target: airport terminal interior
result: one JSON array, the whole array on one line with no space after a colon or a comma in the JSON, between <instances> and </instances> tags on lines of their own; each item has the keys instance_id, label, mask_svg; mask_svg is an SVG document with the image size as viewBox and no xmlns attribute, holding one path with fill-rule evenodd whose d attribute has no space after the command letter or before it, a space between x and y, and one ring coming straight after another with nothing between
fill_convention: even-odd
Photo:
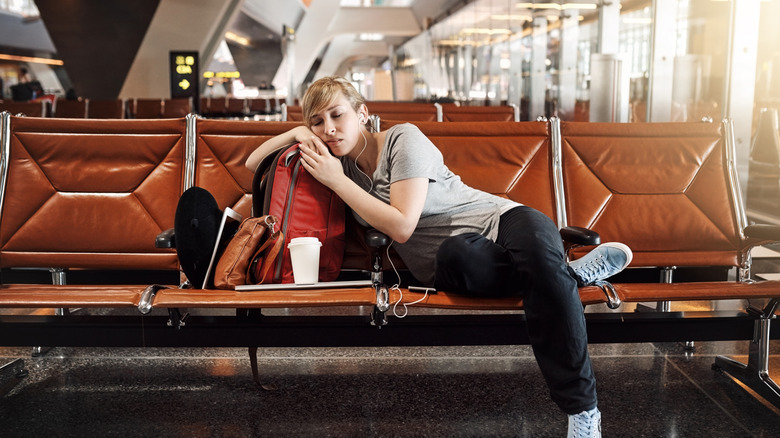
<instances>
[{"instance_id":1,"label":"airport terminal interior","mask_svg":"<svg viewBox=\"0 0 780 438\"><path fill-rule=\"evenodd\" d=\"M406 102L430 105L432 122L447 117L447 106L504 108L507 122L560 121L628 124L733 122L734 163L738 194L748 224L780 225L780 25L780 0L143 0L119 3L95 0L0 0L0 110L27 117L146 119L198 114L202 118L260 122L293 120L307 86L324 75L345 76L372 103ZM85 330L80 346L0 344L0 436L283 437L566 437L567 417L552 401L530 345L493 345L485 338L472 345L405 346L263 347L258 350L259 383L253 379L249 347L108 347L98 334ZM713 364L720 355L746 362L756 343L744 340L590 342L604 437L780 437L780 393L773 400L756 393ZM637 313L665 315L740 313L770 305L770 298L625 303L617 310L603 303L584 306L586 315ZM20 316L109 316L146 318L133 308L0 308L0 339L5 319ZM749 281L780 280L780 242L752 248ZM370 305L262 309L267 316L373 315ZM735 267L682 268L673 274L678 282L735 280L743 274ZM56 282L54 272L41 267L11 268L2 262L2 284ZM117 284L179 284L179 271L111 272ZM780 382L780 330L774 327L767 348L768 378ZM411 307L409 315L519 314L523 312ZM67 270L67 285L100 281L89 268ZM236 315L235 309L187 309L194 317ZM628 269L615 282L647 276ZM165 317L167 310L155 308L150 316ZM385 281L394 282L396 273L388 270Z\"/></svg>"}]
</instances>

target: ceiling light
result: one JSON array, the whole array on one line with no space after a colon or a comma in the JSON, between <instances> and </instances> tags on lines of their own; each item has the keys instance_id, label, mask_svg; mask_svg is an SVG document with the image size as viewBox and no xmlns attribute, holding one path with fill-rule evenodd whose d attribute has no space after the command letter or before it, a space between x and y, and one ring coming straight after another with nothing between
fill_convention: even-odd
<instances>
[{"instance_id":1,"label":"ceiling light","mask_svg":"<svg viewBox=\"0 0 780 438\"><path fill-rule=\"evenodd\" d=\"M597 5L592 3L567 3L569 4L564 4L561 9L564 10L575 9L579 9L592 10L597 9Z\"/></svg>"},{"instance_id":2,"label":"ceiling light","mask_svg":"<svg viewBox=\"0 0 780 438\"><path fill-rule=\"evenodd\" d=\"M0 54L0 60L16 61L21 62L37 63L44 64L60 66L64 65L64 61L57 59L35 57L21 56L4 54Z\"/></svg>"},{"instance_id":3,"label":"ceiling light","mask_svg":"<svg viewBox=\"0 0 780 438\"><path fill-rule=\"evenodd\" d=\"M505 34L512 34L512 30L500 28L495 29L481 28L465 28L461 31L466 34L484 34L488 35Z\"/></svg>"},{"instance_id":4,"label":"ceiling light","mask_svg":"<svg viewBox=\"0 0 780 438\"><path fill-rule=\"evenodd\" d=\"M515 5L517 8L526 9L553 9L557 10L580 9L597 9L597 5L592 3L568 3L563 5L556 3L519 3Z\"/></svg>"},{"instance_id":5,"label":"ceiling light","mask_svg":"<svg viewBox=\"0 0 780 438\"><path fill-rule=\"evenodd\" d=\"M474 41L464 40L439 40L436 44L443 46L474 46L475 42Z\"/></svg>"},{"instance_id":6,"label":"ceiling light","mask_svg":"<svg viewBox=\"0 0 780 438\"><path fill-rule=\"evenodd\" d=\"M622 19L623 23L628 24L651 24L653 19L649 18L637 17L625 17L623 18Z\"/></svg>"},{"instance_id":7,"label":"ceiling light","mask_svg":"<svg viewBox=\"0 0 780 438\"><path fill-rule=\"evenodd\" d=\"M226 39L237 44L244 46L248 46L250 45L250 41L247 37L242 37L230 31L229 31L225 33L225 39Z\"/></svg>"},{"instance_id":8,"label":"ceiling light","mask_svg":"<svg viewBox=\"0 0 780 438\"><path fill-rule=\"evenodd\" d=\"M494 15L490 18L497 21L509 20L514 21L532 21L533 17L526 15L519 15L513 14L511 15L502 14L498 15Z\"/></svg>"},{"instance_id":9,"label":"ceiling light","mask_svg":"<svg viewBox=\"0 0 780 438\"><path fill-rule=\"evenodd\" d=\"M364 41L380 41L384 39L384 35L380 33L363 33L359 34L359 40Z\"/></svg>"}]
</instances>

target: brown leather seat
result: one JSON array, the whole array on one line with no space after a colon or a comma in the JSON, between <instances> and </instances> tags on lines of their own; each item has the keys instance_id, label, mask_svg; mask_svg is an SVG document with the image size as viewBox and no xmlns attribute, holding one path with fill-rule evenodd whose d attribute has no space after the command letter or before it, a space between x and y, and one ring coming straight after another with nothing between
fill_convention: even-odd
<instances>
[{"instance_id":1,"label":"brown leather seat","mask_svg":"<svg viewBox=\"0 0 780 438\"><path fill-rule=\"evenodd\" d=\"M409 102L392 102L370 101L366 103L369 113L377 115L382 119L387 120L420 121L437 121L438 111L434 104Z\"/></svg>"},{"instance_id":2,"label":"brown leather seat","mask_svg":"<svg viewBox=\"0 0 780 438\"><path fill-rule=\"evenodd\" d=\"M184 117L193 112L193 102L192 98L171 98L163 100L163 109L162 116L166 118L175 118Z\"/></svg>"},{"instance_id":3,"label":"brown leather seat","mask_svg":"<svg viewBox=\"0 0 780 438\"><path fill-rule=\"evenodd\" d=\"M427 136L442 153L445 164L467 184L473 187L536 208L557 222L556 205L551 166L552 147L549 122L420 122L412 121ZM418 306L456 309L491 310L522 309L522 300L518 297L479 299L440 291L435 294L429 294ZM606 302L606 296L596 287L581 291L581 300L589 304ZM423 298L421 294L404 291L403 302L411 302ZM398 121L381 121L382 129L386 129ZM391 303L401 298L397 291L391 294Z\"/></svg>"},{"instance_id":4,"label":"brown leather seat","mask_svg":"<svg viewBox=\"0 0 780 438\"><path fill-rule=\"evenodd\" d=\"M155 99L137 98L133 100L131 115L132 113L132 118L141 119L152 119L161 118L163 113L163 99Z\"/></svg>"},{"instance_id":5,"label":"brown leather seat","mask_svg":"<svg viewBox=\"0 0 780 438\"><path fill-rule=\"evenodd\" d=\"M515 121L515 109L510 106L460 106L448 105L443 108L443 121L455 122L482 121Z\"/></svg>"},{"instance_id":6,"label":"brown leather seat","mask_svg":"<svg viewBox=\"0 0 780 438\"><path fill-rule=\"evenodd\" d=\"M302 122L303 120L302 108L297 105L287 105L283 107L283 114L286 116L285 121L295 121Z\"/></svg>"},{"instance_id":7,"label":"brown leather seat","mask_svg":"<svg viewBox=\"0 0 780 438\"><path fill-rule=\"evenodd\" d=\"M740 267L746 266L749 248L767 241L743 238L743 226L739 223L740 207L733 191L728 166L728 146L725 125L708 123L662 123L640 124L561 122L563 177L567 225L587 227L599 233L602 241L619 241L629 245L634 255L631 267L707 267L711 266ZM739 298L774 295L769 287L725 282L691 283L669 287L656 284L642 285L615 285L623 301L652 301Z\"/></svg>"},{"instance_id":8,"label":"brown leather seat","mask_svg":"<svg viewBox=\"0 0 780 438\"><path fill-rule=\"evenodd\" d=\"M49 117L51 105L49 101L45 100L34 102L24 102L4 101L0 101L0 112L7 111L14 115L23 115L27 117Z\"/></svg>"},{"instance_id":9,"label":"brown leather seat","mask_svg":"<svg viewBox=\"0 0 780 438\"><path fill-rule=\"evenodd\" d=\"M40 119L9 117L8 174L3 193L4 202L0 224L0 267L33 267L85 269L176 270L179 264L174 250L154 248L154 238L163 230L172 226L177 201L182 189L185 145L185 119L138 120ZM99 288L74 287L5 285L0 294L0 305L19 305L21 295L10 293L18 287L30 292L30 302L56 304L58 293L61 301L57 307L131 304L139 295L144 286L128 287L105 286L106 296L101 296Z\"/></svg>"},{"instance_id":10,"label":"brown leather seat","mask_svg":"<svg viewBox=\"0 0 780 438\"><path fill-rule=\"evenodd\" d=\"M59 99L55 102L54 109L54 117L63 118L87 118L87 102L83 99L77 100Z\"/></svg>"},{"instance_id":11,"label":"brown leather seat","mask_svg":"<svg viewBox=\"0 0 780 438\"><path fill-rule=\"evenodd\" d=\"M87 99L87 117L93 119L122 119L126 118L126 101L121 99L105 100Z\"/></svg>"}]
</instances>

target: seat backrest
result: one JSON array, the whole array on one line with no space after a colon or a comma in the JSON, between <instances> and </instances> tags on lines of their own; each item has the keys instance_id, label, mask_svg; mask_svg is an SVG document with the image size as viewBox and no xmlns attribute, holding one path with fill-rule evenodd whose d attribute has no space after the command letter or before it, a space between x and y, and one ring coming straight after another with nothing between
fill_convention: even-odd
<instances>
[{"instance_id":1,"label":"seat backrest","mask_svg":"<svg viewBox=\"0 0 780 438\"><path fill-rule=\"evenodd\" d=\"M599 233L602 241L619 241L629 245L634 253L633 266L737 266L741 258L741 232L737 222L738 214L727 161L728 145L725 125L708 123L646 123L640 124L610 123L561 122L561 154L567 225L587 227Z\"/></svg>"},{"instance_id":2,"label":"seat backrest","mask_svg":"<svg viewBox=\"0 0 780 438\"><path fill-rule=\"evenodd\" d=\"M213 194L220 208L231 207L244 217L250 217L252 205L252 185L253 173L245 167L246 159L257 147L270 138L300 125L298 122L247 121L208 119L194 119L196 126L196 144L195 185L204 188Z\"/></svg>"},{"instance_id":3,"label":"seat backrest","mask_svg":"<svg viewBox=\"0 0 780 438\"><path fill-rule=\"evenodd\" d=\"M208 98L207 113L202 106L201 110L205 116L218 117L224 117L228 115L227 113L228 101L226 97L212 97Z\"/></svg>"},{"instance_id":4,"label":"seat backrest","mask_svg":"<svg viewBox=\"0 0 780 438\"><path fill-rule=\"evenodd\" d=\"M124 119L126 116L126 101L121 99L103 100L87 99L87 117L94 119Z\"/></svg>"},{"instance_id":5,"label":"seat backrest","mask_svg":"<svg viewBox=\"0 0 780 438\"><path fill-rule=\"evenodd\" d=\"M240 98L231 98L233 97L227 99L226 107L228 116L238 117L243 116L247 114L247 103L246 99Z\"/></svg>"},{"instance_id":6,"label":"seat backrest","mask_svg":"<svg viewBox=\"0 0 780 438\"><path fill-rule=\"evenodd\" d=\"M0 104L0 112L7 111L15 115L20 114L29 117L49 117L51 105L49 101L45 100L33 102L21 102L5 101Z\"/></svg>"},{"instance_id":7,"label":"seat backrest","mask_svg":"<svg viewBox=\"0 0 780 438\"><path fill-rule=\"evenodd\" d=\"M0 225L0 267L52 267L98 269L177 269L177 258L174 250L154 248L155 237L162 231L173 227L176 206L183 186L183 168L186 132L185 119L132 120L48 119L5 116L6 129L3 138Z\"/></svg>"},{"instance_id":8,"label":"seat backrest","mask_svg":"<svg viewBox=\"0 0 780 438\"><path fill-rule=\"evenodd\" d=\"M187 98L169 98L163 100L163 107L162 116L166 118L177 118L186 116L193 111L193 101L191 97Z\"/></svg>"},{"instance_id":9,"label":"seat backrest","mask_svg":"<svg viewBox=\"0 0 780 438\"><path fill-rule=\"evenodd\" d=\"M388 120L409 121L437 121L438 111L434 104L407 102L387 102L376 101L372 102L366 102L369 114L376 114L382 119Z\"/></svg>"},{"instance_id":10,"label":"seat backrest","mask_svg":"<svg viewBox=\"0 0 780 438\"><path fill-rule=\"evenodd\" d=\"M139 119L153 119L162 117L163 109L163 99L153 99L137 98L133 100L132 113L132 117Z\"/></svg>"},{"instance_id":11,"label":"seat backrest","mask_svg":"<svg viewBox=\"0 0 780 438\"><path fill-rule=\"evenodd\" d=\"M248 99L248 103L247 105L249 114L256 115L256 114L261 115L271 114L273 110L273 106L270 99L266 98L254 98Z\"/></svg>"},{"instance_id":12,"label":"seat backrest","mask_svg":"<svg viewBox=\"0 0 780 438\"><path fill-rule=\"evenodd\" d=\"M297 105L285 105L282 110L284 115L283 119L286 121L295 121L302 122L303 120L302 107Z\"/></svg>"},{"instance_id":13,"label":"seat backrest","mask_svg":"<svg viewBox=\"0 0 780 438\"><path fill-rule=\"evenodd\" d=\"M541 211L557 222L555 197L551 169L551 141L549 124L545 122L413 122L442 152L445 164L467 184L475 188L513 200ZM391 123L382 121L382 130L387 129Z\"/></svg>"},{"instance_id":14,"label":"seat backrest","mask_svg":"<svg viewBox=\"0 0 780 438\"><path fill-rule=\"evenodd\" d=\"M86 100L80 99L81 100L58 99L54 106L54 117L63 118L87 118L87 107Z\"/></svg>"},{"instance_id":15,"label":"seat backrest","mask_svg":"<svg viewBox=\"0 0 780 438\"><path fill-rule=\"evenodd\" d=\"M459 122L466 121L515 121L515 108L511 106L459 106L449 105L443 107L443 121Z\"/></svg>"},{"instance_id":16,"label":"seat backrest","mask_svg":"<svg viewBox=\"0 0 780 438\"><path fill-rule=\"evenodd\" d=\"M202 97L200 98L199 109L199 114L203 115L204 116L209 116L211 111L210 107L211 103L211 98L209 97Z\"/></svg>"}]
</instances>

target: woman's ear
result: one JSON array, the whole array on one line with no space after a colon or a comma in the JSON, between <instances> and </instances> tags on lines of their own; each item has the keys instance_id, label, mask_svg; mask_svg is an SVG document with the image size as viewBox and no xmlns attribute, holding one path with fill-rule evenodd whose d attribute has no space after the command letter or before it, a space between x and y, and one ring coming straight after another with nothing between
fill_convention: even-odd
<instances>
[{"instance_id":1,"label":"woman's ear","mask_svg":"<svg viewBox=\"0 0 780 438\"><path fill-rule=\"evenodd\" d=\"M368 110L365 104L362 104L358 110L358 118L361 125L367 123L368 119Z\"/></svg>"}]
</instances>

